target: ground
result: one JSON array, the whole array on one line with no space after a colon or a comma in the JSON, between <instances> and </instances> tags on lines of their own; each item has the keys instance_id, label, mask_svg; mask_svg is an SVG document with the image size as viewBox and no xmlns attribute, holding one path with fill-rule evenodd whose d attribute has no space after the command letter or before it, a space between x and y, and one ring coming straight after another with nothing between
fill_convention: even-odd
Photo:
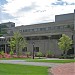
<instances>
[{"instance_id":1,"label":"ground","mask_svg":"<svg viewBox=\"0 0 75 75\"><path fill-rule=\"evenodd\" d=\"M63 64L59 66L51 68L51 71L53 75L75 75L75 63L65 63L67 64Z\"/></svg>"},{"instance_id":2,"label":"ground","mask_svg":"<svg viewBox=\"0 0 75 75\"><path fill-rule=\"evenodd\" d=\"M74 75L75 73L75 59L69 59L71 60L67 59L33 59L35 60L31 59L29 59L23 60L25 59L19 60L20 59L16 60L0 60L0 63L4 63L15 64L30 65L41 66L45 66L50 67L48 71L49 73L48 75L52 75L50 74L53 73L55 75ZM30 60L30 61L29 62L29 60ZM50 72L51 72L51 73L50 73Z\"/></svg>"}]
</instances>

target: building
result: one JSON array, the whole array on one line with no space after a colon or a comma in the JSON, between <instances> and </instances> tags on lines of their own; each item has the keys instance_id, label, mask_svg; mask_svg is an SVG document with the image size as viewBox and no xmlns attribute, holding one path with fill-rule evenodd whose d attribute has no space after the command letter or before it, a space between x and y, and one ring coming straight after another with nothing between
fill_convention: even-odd
<instances>
[{"instance_id":1,"label":"building","mask_svg":"<svg viewBox=\"0 0 75 75\"><path fill-rule=\"evenodd\" d=\"M74 13L60 15L56 15L55 18L55 22L43 23L31 25L27 25L25 27L24 25L11 28L10 29L9 31L8 29L8 35L6 35L6 39L10 38L13 34L11 34L17 31L21 33L26 39L28 42L27 48L26 46L24 50L23 48L23 52L24 52L28 51L32 53L33 49L33 44L34 42L34 46L35 52L39 52L39 51L43 53L44 54L45 54L49 51L52 51L53 53L56 57L61 55L62 53L60 49L59 51L58 45L58 43L57 45L59 38L63 35L61 34L65 34L67 35L72 39L74 43L72 47L73 48L69 50L68 53L69 54L74 54L75 50L74 52L75 48L75 38L74 40L75 36L75 10ZM5 49L4 51L6 50L7 52L7 46L5 46L4 49Z\"/></svg>"},{"instance_id":2,"label":"building","mask_svg":"<svg viewBox=\"0 0 75 75\"><path fill-rule=\"evenodd\" d=\"M9 50L8 42L7 42L12 35L13 35L13 31L12 31L14 27L15 29L15 23L11 22L6 22L8 23L4 23L0 24L0 35L1 33L0 40L0 51L4 50L4 52L9 52L10 48ZM10 37L9 38L9 36L10 36Z\"/></svg>"},{"instance_id":3,"label":"building","mask_svg":"<svg viewBox=\"0 0 75 75\"><path fill-rule=\"evenodd\" d=\"M0 24L0 35L2 36L3 34L3 36L10 33L7 31L12 29L11 28L15 27L15 23L11 22L6 22L8 23L4 23Z\"/></svg>"}]
</instances>

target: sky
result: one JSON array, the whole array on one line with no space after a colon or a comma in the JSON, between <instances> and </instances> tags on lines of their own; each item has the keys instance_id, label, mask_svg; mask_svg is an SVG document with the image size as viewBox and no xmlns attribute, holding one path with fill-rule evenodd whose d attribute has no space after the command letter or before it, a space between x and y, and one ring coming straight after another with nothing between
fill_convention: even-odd
<instances>
[{"instance_id":1,"label":"sky","mask_svg":"<svg viewBox=\"0 0 75 75\"><path fill-rule=\"evenodd\" d=\"M57 15L69 13L73 13L75 8L75 0L0 0L0 23L8 22L11 21L9 22L14 22L16 26L25 25L36 24L40 23L53 22L55 21L55 15Z\"/></svg>"}]
</instances>

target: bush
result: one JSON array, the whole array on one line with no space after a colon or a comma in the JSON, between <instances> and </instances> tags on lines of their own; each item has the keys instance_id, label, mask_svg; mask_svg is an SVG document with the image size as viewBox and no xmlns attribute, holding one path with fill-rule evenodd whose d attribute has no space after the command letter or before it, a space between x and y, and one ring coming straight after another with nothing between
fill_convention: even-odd
<instances>
[{"instance_id":1,"label":"bush","mask_svg":"<svg viewBox=\"0 0 75 75\"><path fill-rule=\"evenodd\" d=\"M65 56L61 56L58 58L63 59L74 59L74 55L66 55L66 58Z\"/></svg>"},{"instance_id":2,"label":"bush","mask_svg":"<svg viewBox=\"0 0 75 75\"><path fill-rule=\"evenodd\" d=\"M54 55L52 51L48 51L46 54L46 57L50 58L55 56Z\"/></svg>"},{"instance_id":3,"label":"bush","mask_svg":"<svg viewBox=\"0 0 75 75\"><path fill-rule=\"evenodd\" d=\"M1 51L0 53L3 57L4 55L4 51Z\"/></svg>"},{"instance_id":4,"label":"bush","mask_svg":"<svg viewBox=\"0 0 75 75\"><path fill-rule=\"evenodd\" d=\"M9 54L12 56L14 54L13 50L12 52L11 50Z\"/></svg>"},{"instance_id":5,"label":"bush","mask_svg":"<svg viewBox=\"0 0 75 75\"><path fill-rule=\"evenodd\" d=\"M41 57L43 56L42 52L38 52L37 51L36 56L40 58Z\"/></svg>"},{"instance_id":6,"label":"bush","mask_svg":"<svg viewBox=\"0 0 75 75\"><path fill-rule=\"evenodd\" d=\"M11 55L6 53L4 53L4 58L11 58Z\"/></svg>"},{"instance_id":7,"label":"bush","mask_svg":"<svg viewBox=\"0 0 75 75\"><path fill-rule=\"evenodd\" d=\"M30 52L27 52L25 53L28 58L29 58L30 54Z\"/></svg>"}]
</instances>

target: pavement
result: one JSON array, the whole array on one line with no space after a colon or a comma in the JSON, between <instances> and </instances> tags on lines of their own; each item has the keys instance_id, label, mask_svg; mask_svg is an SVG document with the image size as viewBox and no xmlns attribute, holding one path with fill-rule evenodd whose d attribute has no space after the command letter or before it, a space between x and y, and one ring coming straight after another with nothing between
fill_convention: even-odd
<instances>
[{"instance_id":1,"label":"pavement","mask_svg":"<svg viewBox=\"0 0 75 75\"><path fill-rule=\"evenodd\" d=\"M0 60L0 63L4 63L17 64L28 65L41 66L54 67L60 65L62 63L58 64L60 63L50 63L38 62L27 62L24 60Z\"/></svg>"},{"instance_id":2,"label":"pavement","mask_svg":"<svg viewBox=\"0 0 75 75\"><path fill-rule=\"evenodd\" d=\"M55 75L75 75L75 63L65 63L67 64L58 65L60 66L53 67L50 69L52 74Z\"/></svg>"}]
</instances>

